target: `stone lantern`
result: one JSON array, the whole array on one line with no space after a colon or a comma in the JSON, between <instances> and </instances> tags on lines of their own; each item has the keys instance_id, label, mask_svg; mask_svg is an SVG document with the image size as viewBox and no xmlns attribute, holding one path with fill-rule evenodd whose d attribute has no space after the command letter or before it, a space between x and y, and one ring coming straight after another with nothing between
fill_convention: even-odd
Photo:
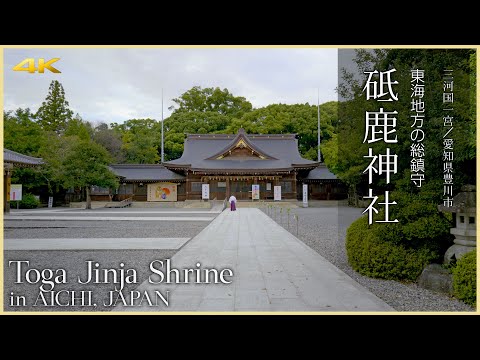
<instances>
[{"instance_id":1,"label":"stone lantern","mask_svg":"<svg viewBox=\"0 0 480 360\"><path fill-rule=\"evenodd\" d=\"M455 259L457 260L465 254L476 249L476 189L474 185L463 185L461 191L453 199L453 206L447 207L443 205L437 205L440 211L453 213L455 218L456 227L450 229L450 233L455 236L454 243L446 252L444 256L444 263L449 263Z\"/></svg>"}]
</instances>

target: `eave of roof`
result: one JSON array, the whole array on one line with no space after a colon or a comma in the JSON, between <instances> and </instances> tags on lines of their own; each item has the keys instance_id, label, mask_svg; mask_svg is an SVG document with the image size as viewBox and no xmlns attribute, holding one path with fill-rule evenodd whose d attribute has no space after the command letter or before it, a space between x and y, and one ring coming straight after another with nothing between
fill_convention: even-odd
<instances>
[{"instance_id":1,"label":"eave of roof","mask_svg":"<svg viewBox=\"0 0 480 360\"><path fill-rule=\"evenodd\" d=\"M4 163L10 163L15 165L26 166L35 166L44 164L44 163L43 159L22 154L8 149L4 149L3 151L4 159Z\"/></svg>"}]
</instances>

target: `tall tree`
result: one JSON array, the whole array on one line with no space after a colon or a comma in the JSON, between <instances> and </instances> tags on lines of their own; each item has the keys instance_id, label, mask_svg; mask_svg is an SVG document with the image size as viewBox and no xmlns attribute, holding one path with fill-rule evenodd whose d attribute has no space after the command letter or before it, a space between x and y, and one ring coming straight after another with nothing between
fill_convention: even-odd
<instances>
[{"instance_id":1,"label":"tall tree","mask_svg":"<svg viewBox=\"0 0 480 360\"><path fill-rule=\"evenodd\" d=\"M64 135L67 136L78 136L82 140L90 140L93 136L93 130L92 126L89 122L85 121L81 118L79 114L76 114L73 118L68 121L66 125L66 129Z\"/></svg>"},{"instance_id":2,"label":"tall tree","mask_svg":"<svg viewBox=\"0 0 480 360\"><path fill-rule=\"evenodd\" d=\"M65 187L85 187L87 196L86 209L91 209L91 201L90 194L91 186L95 185L97 186L114 188L118 187L118 181L115 175L108 167L111 159L106 149L92 141L81 141L73 146L64 160L63 165L63 182Z\"/></svg>"},{"instance_id":3,"label":"tall tree","mask_svg":"<svg viewBox=\"0 0 480 360\"><path fill-rule=\"evenodd\" d=\"M108 124L102 123L95 127L93 135L93 141L104 147L109 153L112 159L116 163L121 163L125 161L125 159L121 149L122 147L122 135L119 131L109 128Z\"/></svg>"},{"instance_id":4,"label":"tall tree","mask_svg":"<svg viewBox=\"0 0 480 360\"><path fill-rule=\"evenodd\" d=\"M159 147L161 134L158 127L158 123L152 119L132 119L126 121L122 124L112 124L112 128L122 134L122 152L126 163L131 163L152 164L157 163L160 159L158 148Z\"/></svg>"},{"instance_id":5,"label":"tall tree","mask_svg":"<svg viewBox=\"0 0 480 360\"><path fill-rule=\"evenodd\" d=\"M207 88L203 89L199 86L195 86L184 93L178 98L172 99L179 107L173 112L187 112L191 111L208 112L215 112L224 115L228 115L234 117L240 117L244 114L252 110L252 104L243 97L239 97L235 96L226 89L221 90L219 87L213 88Z\"/></svg>"},{"instance_id":6,"label":"tall tree","mask_svg":"<svg viewBox=\"0 0 480 360\"><path fill-rule=\"evenodd\" d=\"M69 108L69 103L66 99L64 89L61 83L54 79L49 86L49 92L45 100L40 107L35 115L40 125L47 131L53 131L59 134L64 132L68 122L72 117L73 113Z\"/></svg>"},{"instance_id":7,"label":"tall tree","mask_svg":"<svg viewBox=\"0 0 480 360\"><path fill-rule=\"evenodd\" d=\"M46 135L42 128L34 120L34 116L29 109L23 109L19 108L15 112L9 111L4 113L4 147L10 150L19 152L26 155L38 156L38 152L43 143L46 141L45 135Z\"/></svg>"}]
</instances>

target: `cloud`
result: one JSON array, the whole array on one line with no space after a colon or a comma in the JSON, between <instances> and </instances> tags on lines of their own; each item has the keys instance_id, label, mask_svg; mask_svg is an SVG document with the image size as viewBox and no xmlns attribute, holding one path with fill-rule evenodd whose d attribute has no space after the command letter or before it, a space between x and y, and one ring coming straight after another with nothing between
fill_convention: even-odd
<instances>
[{"instance_id":1,"label":"cloud","mask_svg":"<svg viewBox=\"0 0 480 360\"><path fill-rule=\"evenodd\" d=\"M71 108L87 121L122 122L131 118L161 118L162 88L164 101L164 117L169 115L168 107L175 104L171 101L194 86L226 88L236 96L243 96L257 108L274 103L317 103L317 88L320 88L320 103L338 99L335 90L337 83L337 49L259 48L198 48L146 48L118 49L112 48L72 49L4 49L5 70L4 89L4 105L7 110L28 106L35 112L48 93L48 86L53 79L59 80L64 87ZM12 67L26 57L51 59L57 56L61 59L55 64L62 74L54 74L47 71L43 74L12 71Z\"/></svg>"}]
</instances>

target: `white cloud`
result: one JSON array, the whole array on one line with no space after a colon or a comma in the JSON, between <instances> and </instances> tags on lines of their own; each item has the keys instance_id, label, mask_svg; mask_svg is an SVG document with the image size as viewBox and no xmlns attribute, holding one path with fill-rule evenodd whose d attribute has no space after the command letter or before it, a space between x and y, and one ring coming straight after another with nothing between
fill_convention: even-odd
<instances>
[{"instance_id":1,"label":"white cloud","mask_svg":"<svg viewBox=\"0 0 480 360\"><path fill-rule=\"evenodd\" d=\"M35 112L47 94L50 82L55 78L63 84L71 108L85 119L91 121L122 122L130 118L161 118L161 95L163 87L164 99L164 117L169 115L168 107L174 104L171 100L194 86L226 88L236 96L243 96L257 108L274 103L317 103L317 88L320 88L320 102L336 100L337 72L337 49L329 49L266 48L182 49L143 49L139 48L125 49L5 49L4 105L7 110L29 106ZM48 59L56 57L61 59L55 64L62 74L54 74L47 71L43 74L11 71L13 66L27 57Z\"/></svg>"}]
</instances>

